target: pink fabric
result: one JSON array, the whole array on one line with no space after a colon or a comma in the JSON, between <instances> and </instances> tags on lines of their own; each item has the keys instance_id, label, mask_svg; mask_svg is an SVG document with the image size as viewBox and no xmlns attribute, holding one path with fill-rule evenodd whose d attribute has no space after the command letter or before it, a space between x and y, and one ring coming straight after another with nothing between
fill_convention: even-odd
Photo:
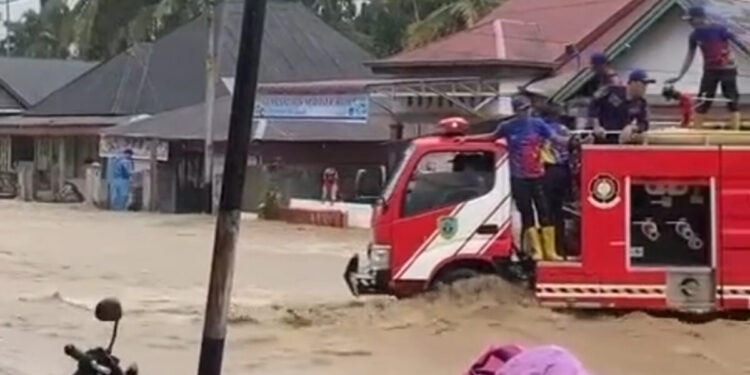
<instances>
[{"instance_id":1,"label":"pink fabric","mask_svg":"<svg viewBox=\"0 0 750 375\"><path fill-rule=\"evenodd\" d=\"M506 362L495 375L592 375L586 371L578 359L565 349L555 346L544 346L535 348L528 349Z\"/></svg>"}]
</instances>

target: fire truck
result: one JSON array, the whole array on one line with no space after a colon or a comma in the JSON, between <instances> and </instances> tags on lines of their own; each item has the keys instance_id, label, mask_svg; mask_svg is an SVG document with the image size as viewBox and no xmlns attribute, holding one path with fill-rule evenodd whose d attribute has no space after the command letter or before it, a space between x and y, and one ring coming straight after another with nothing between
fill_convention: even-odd
<instances>
[{"instance_id":1,"label":"fire truck","mask_svg":"<svg viewBox=\"0 0 750 375\"><path fill-rule=\"evenodd\" d=\"M750 132L714 130L655 130L646 133L643 145L582 145L579 154L580 172L575 175L578 231L567 231L567 243L579 244L563 262L533 262L519 247L512 230L521 223L514 221L507 150L503 141L475 140L452 131L413 140L403 153L402 159L373 209L372 240L365 252L350 258L343 277L354 294L387 294L405 298L440 285L484 274L496 274L515 282L526 278L541 304L552 308L668 310L696 313L750 309Z\"/></svg>"}]
</instances>

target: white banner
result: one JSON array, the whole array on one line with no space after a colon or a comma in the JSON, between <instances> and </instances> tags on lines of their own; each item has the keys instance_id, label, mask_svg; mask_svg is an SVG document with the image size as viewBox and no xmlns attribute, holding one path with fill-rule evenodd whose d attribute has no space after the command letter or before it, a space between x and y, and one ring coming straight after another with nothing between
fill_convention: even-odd
<instances>
[{"instance_id":1,"label":"white banner","mask_svg":"<svg viewBox=\"0 0 750 375\"><path fill-rule=\"evenodd\" d=\"M369 96L365 94L358 94L348 95L344 94L332 95L266 95L262 94L257 96L254 117L259 118L318 118L352 120L366 120L369 112ZM229 91L233 93L234 85L234 78L222 78L224 83Z\"/></svg>"},{"instance_id":2,"label":"white banner","mask_svg":"<svg viewBox=\"0 0 750 375\"><path fill-rule=\"evenodd\" d=\"M369 103L367 95L263 95L258 97L255 108L255 117L260 118L313 118L346 119L352 120L357 119L366 120L369 112Z\"/></svg>"},{"instance_id":3,"label":"white banner","mask_svg":"<svg viewBox=\"0 0 750 375\"><path fill-rule=\"evenodd\" d=\"M127 149L133 150L133 158L137 160L151 160L151 144L152 140L144 138L105 137L100 137L99 156L107 158L117 155ZM158 141L157 148L157 160L162 161L167 161L169 153L169 146L168 142L162 141Z\"/></svg>"}]
</instances>

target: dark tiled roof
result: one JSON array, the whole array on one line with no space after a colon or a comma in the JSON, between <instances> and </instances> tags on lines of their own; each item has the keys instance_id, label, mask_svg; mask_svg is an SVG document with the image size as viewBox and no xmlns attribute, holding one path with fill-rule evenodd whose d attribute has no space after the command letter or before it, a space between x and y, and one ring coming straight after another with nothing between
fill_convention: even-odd
<instances>
[{"instance_id":1,"label":"dark tiled roof","mask_svg":"<svg viewBox=\"0 0 750 375\"><path fill-rule=\"evenodd\" d=\"M40 59L5 57L0 57L0 80L5 89L20 102L21 106L32 106L54 91L60 88L95 66L94 63L70 60ZM3 100L3 109L6 103Z\"/></svg>"},{"instance_id":2,"label":"dark tiled roof","mask_svg":"<svg viewBox=\"0 0 750 375\"><path fill-rule=\"evenodd\" d=\"M70 84L55 92L31 110L29 115L109 115L147 113L153 114L199 103L204 99L205 67L205 56L207 37L205 18L199 17L150 45L141 45L102 64ZM263 45L260 82L317 81L331 79L371 78L370 72L361 63L371 57L361 48L330 27L298 2L271 1L268 5ZM222 5L223 27L219 37L219 57L221 76L234 76L243 3L236 0L227 0ZM217 96L228 94L223 85L218 85Z\"/></svg>"},{"instance_id":3,"label":"dark tiled roof","mask_svg":"<svg viewBox=\"0 0 750 375\"><path fill-rule=\"evenodd\" d=\"M374 57L332 28L298 2L269 1L267 10L260 70L260 82L294 82L365 78L372 77L371 73L362 63ZM228 1L225 6L220 56L221 76L234 76L243 9L242 4L235 1Z\"/></svg>"},{"instance_id":4,"label":"dark tiled roof","mask_svg":"<svg viewBox=\"0 0 750 375\"><path fill-rule=\"evenodd\" d=\"M381 141L389 139L389 131L387 126L331 120L285 120L276 119L268 120L265 127L256 126L254 130L254 138L265 141ZM104 136L151 137L176 140L203 140L205 136L205 128L203 119L205 118L205 104L199 104L162 113L149 118L126 125L117 126L103 131ZM227 95L216 100L215 108L214 127L215 141L225 141L227 136L231 103L231 96Z\"/></svg>"}]
</instances>

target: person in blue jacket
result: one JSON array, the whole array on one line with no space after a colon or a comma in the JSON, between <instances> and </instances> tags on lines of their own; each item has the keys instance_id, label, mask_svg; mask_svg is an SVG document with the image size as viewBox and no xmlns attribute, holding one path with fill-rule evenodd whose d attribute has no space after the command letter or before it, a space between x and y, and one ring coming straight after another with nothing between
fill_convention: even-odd
<instances>
[{"instance_id":1,"label":"person in blue jacket","mask_svg":"<svg viewBox=\"0 0 750 375\"><path fill-rule=\"evenodd\" d=\"M128 209L131 181L134 168L133 157L133 151L127 148L122 155L115 157L111 165L110 202L111 210L124 211Z\"/></svg>"}]
</instances>

